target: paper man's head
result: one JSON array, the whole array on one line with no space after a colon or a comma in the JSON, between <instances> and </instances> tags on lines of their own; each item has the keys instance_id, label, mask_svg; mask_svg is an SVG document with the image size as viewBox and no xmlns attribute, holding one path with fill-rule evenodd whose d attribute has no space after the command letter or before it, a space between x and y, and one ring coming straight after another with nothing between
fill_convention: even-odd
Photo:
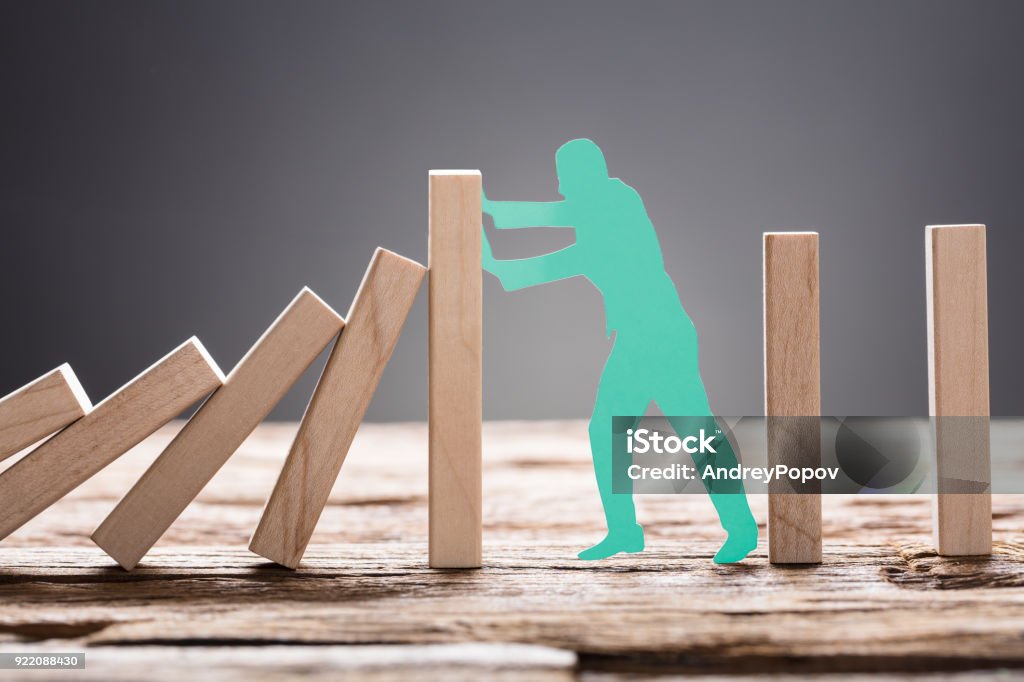
<instances>
[{"instance_id":1,"label":"paper man's head","mask_svg":"<svg viewBox=\"0 0 1024 682\"><path fill-rule=\"evenodd\" d=\"M607 165L602 150L590 139L574 139L561 146L556 153L556 165L559 182L559 193L566 198L573 194L585 194L600 189L608 177Z\"/></svg>"}]
</instances>

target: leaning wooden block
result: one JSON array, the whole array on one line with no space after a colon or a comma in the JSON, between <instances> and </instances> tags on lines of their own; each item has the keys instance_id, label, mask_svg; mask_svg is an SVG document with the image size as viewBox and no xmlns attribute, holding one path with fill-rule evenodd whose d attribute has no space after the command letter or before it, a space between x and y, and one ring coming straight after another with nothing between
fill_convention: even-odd
<instances>
[{"instance_id":1,"label":"leaning wooden block","mask_svg":"<svg viewBox=\"0 0 1024 682\"><path fill-rule=\"evenodd\" d=\"M297 568L318 521L356 432L393 350L426 271L422 265L386 250L377 249L350 309L346 325L330 355L301 423L293 444L249 546L251 551L290 568Z\"/></svg>"},{"instance_id":2,"label":"leaning wooden block","mask_svg":"<svg viewBox=\"0 0 1024 682\"><path fill-rule=\"evenodd\" d=\"M91 403L70 366L64 364L0 400L0 462L34 443L50 435L85 415L92 407Z\"/></svg>"},{"instance_id":3,"label":"leaning wooden block","mask_svg":"<svg viewBox=\"0 0 1024 682\"><path fill-rule=\"evenodd\" d=\"M342 328L343 319L307 287L302 290L266 331L227 377L224 383L195 414L93 534L92 539L124 568L131 570L179 516Z\"/></svg>"},{"instance_id":4,"label":"leaning wooden block","mask_svg":"<svg viewBox=\"0 0 1024 682\"><path fill-rule=\"evenodd\" d=\"M820 353L819 330L819 257L818 234L811 232L764 233L764 335L765 402L768 430L768 466L820 467ZM807 489L794 490L788 481L774 480L769 486L768 541L770 563L821 563L821 495Z\"/></svg>"},{"instance_id":5,"label":"leaning wooden block","mask_svg":"<svg viewBox=\"0 0 1024 682\"><path fill-rule=\"evenodd\" d=\"M473 568L482 565L482 478L481 473L482 371L481 179L480 171L431 171L429 178L429 269L429 565L436 568Z\"/></svg>"},{"instance_id":6,"label":"leaning wooden block","mask_svg":"<svg viewBox=\"0 0 1024 682\"><path fill-rule=\"evenodd\" d=\"M221 384L224 376L198 340L193 337L99 404L88 414L69 426L28 454L0 476L0 539L4 538L112 462Z\"/></svg>"},{"instance_id":7,"label":"leaning wooden block","mask_svg":"<svg viewBox=\"0 0 1024 682\"><path fill-rule=\"evenodd\" d=\"M929 226L926 231L926 263L930 413L935 420L937 493L934 498L935 541L938 554L949 556L986 555L991 553L992 543L991 480L988 420L989 412L989 393L986 234L984 225Z\"/></svg>"}]
</instances>

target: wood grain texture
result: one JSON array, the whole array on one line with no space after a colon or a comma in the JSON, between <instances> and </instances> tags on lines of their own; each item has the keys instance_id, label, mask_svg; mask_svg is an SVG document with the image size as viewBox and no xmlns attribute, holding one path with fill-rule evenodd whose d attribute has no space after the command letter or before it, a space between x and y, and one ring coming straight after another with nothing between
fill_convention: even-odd
<instances>
[{"instance_id":1,"label":"wood grain texture","mask_svg":"<svg viewBox=\"0 0 1024 682\"><path fill-rule=\"evenodd\" d=\"M181 682L184 678L209 682L282 680L312 682L337 682L341 680L358 680L362 682L407 682L411 680L442 680L446 682L569 682L575 679L574 670L576 659L572 652L533 645L467 642L458 644L321 646L208 646L172 656L167 647L153 646L123 647L97 647L89 651L84 670L56 672L51 679L79 682L139 682L141 670L147 682ZM33 645L32 651L41 653L65 651L51 646ZM25 679L43 679L30 674Z\"/></svg>"},{"instance_id":2,"label":"wood grain texture","mask_svg":"<svg viewBox=\"0 0 1024 682\"><path fill-rule=\"evenodd\" d=\"M429 547L430 565L436 568L471 568L481 566L482 531L481 464L482 374L481 177L479 171L432 171L429 178L429 265L430 271L429 294Z\"/></svg>"},{"instance_id":3,"label":"wood grain texture","mask_svg":"<svg viewBox=\"0 0 1024 682\"><path fill-rule=\"evenodd\" d=\"M25 456L0 475L0 540L6 537L203 397L222 384L224 377L198 340L194 336L99 404L88 414L72 424Z\"/></svg>"},{"instance_id":4,"label":"wood grain texture","mask_svg":"<svg viewBox=\"0 0 1024 682\"><path fill-rule=\"evenodd\" d=\"M332 350L283 467L249 545L251 551L289 568L298 566L385 367L390 357L426 272L422 265L379 247L375 252L348 314L346 326Z\"/></svg>"},{"instance_id":5,"label":"wood grain texture","mask_svg":"<svg viewBox=\"0 0 1024 682\"><path fill-rule=\"evenodd\" d=\"M988 423L989 393L986 234L984 225L957 225L952 226L931 226L926 229L926 261L930 414L936 417L936 471L940 491L934 499L935 541L939 554L950 556L984 555L990 553L992 540L991 491L968 493L942 493L957 486L955 481L991 482Z\"/></svg>"},{"instance_id":6,"label":"wood grain texture","mask_svg":"<svg viewBox=\"0 0 1024 682\"><path fill-rule=\"evenodd\" d=\"M433 646L528 644L576 656L568 675L589 680L647 679L646 674L718 674L714 682L736 679L832 680L855 671L878 673L885 680L1009 679L1024 671L1024 495L994 495L995 549L991 557L945 558L931 550L930 502L927 496L822 496L827 543L823 563L794 569L769 565L765 542L742 564L719 566L710 561L725 535L705 495L636 496L648 540L645 552L585 564L574 553L602 529L585 420L484 423L485 560L481 571L432 570L427 566L427 424L362 424L345 465L347 484L335 486L300 571L288 571L246 552L245 544L298 425L262 423L134 573L121 571L89 541L87 533L179 430L179 423L162 429L0 545L0 647L10 650L86 651L88 679L181 679L195 671L203 679L294 679L297 671L319 680L345 672L373 679L491 679L491 673L531 680L543 673L543 659L515 651L528 669L517 671L508 653L479 651L472 660L453 652L423 661ZM767 495L750 495L752 511L762 528L767 514ZM557 655L548 659L553 676L560 664Z\"/></svg>"},{"instance_id":7,"label":"wood grain texture","mask_svg":"<svg viewBox=\"0 0 1024 682\"><path fill-rule=\"evenodd\" d=\"M820 466L820 388L819 257L818 234L808 232L764 233L764 326L765 411L768 418L768 465ZM822 559L820 495L781 489L790 487L790 482L775 480L769 487L769 558L774 563L819 563Z\"/></svg>"},{"instance_id":8,"label":"wood grain texture","mask_svg":"<svg viewBox=\"0 0 1024 682\"><path fill-rule=\"evenodd\" d=\"M343 319L313 292L307 288L302 290L256 342L218 389L193 416L178 435L92 535L92 539L124 568L130 571L136 565L226 462L250 433L269 413L342 328Z\"/></svg>"},{"instance_id":9,"label":"wood grain texture","mask_svg":"<svg viewBox=\"0 0 1024 682\"><path fill-rule=\"evenodd\" d=\"M0 399L0 462L61 429L83 416L93 407L70 365L64 364L21 388Z\"/></svg>"}]
</instances>

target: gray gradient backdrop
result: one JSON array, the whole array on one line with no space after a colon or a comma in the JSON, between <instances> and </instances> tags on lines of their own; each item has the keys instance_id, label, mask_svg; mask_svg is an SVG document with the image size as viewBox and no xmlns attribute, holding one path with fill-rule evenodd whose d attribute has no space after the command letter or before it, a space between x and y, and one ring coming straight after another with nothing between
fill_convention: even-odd
<instances>
[{"instance_id":1,"label":"gray gradient backdrop","mask_svg":"<svg viewBox=\"0 0 1024 682\"><path fill-rule=\"evenodd\" d=\"M3 299L0 395L66 360L97 401L191 334L198 334L227 372L301 286L308 284L344 313L377 244L425 262L428 168L481 168L491 198L556 199L552 152L570 137L590 136L606 150L611 171L639 190L659 231L670 271L702 337L702 370L714 409L723 414L762 412L761 232L810 227L822 233L823 406L827 414L925 414L927 389L923 231L925 224L983 222L989 226L992 406L995 414L1024 414L1024 327L1021 310L1024 198L1024 2L279 2L69 2L0 3L0 283ZM507 295L489 279L485 283L485 414L489 419L587 416L608 346L599 296L581 279ZM426 310L423 291L367 417L374 420L425 419ZM494 235L498 257L521 256L564 244L572 236L546 231ZM311 371L274 416L300 416L316 377Z\"/></svg>"}]
</instances>

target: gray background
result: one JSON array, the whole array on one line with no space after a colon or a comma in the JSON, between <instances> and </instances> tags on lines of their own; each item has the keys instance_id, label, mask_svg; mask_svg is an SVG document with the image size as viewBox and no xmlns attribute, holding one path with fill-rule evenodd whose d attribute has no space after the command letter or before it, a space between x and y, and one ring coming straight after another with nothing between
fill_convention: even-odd
<instances>
[{"instance_id":1,"label":"gray background","mask_svg":"<svg viewBox=\"0 0 1024 682\"><path fill-rule=\"evenodd\" d=\"M1024 199L1024 2L517 2L166 2L3 2L0 6L0 288L3 298L0 395L68 360L96 401L193 333L199 335L227 372L303 284L345 312L375 245L425 261L428 168L481 168L491 198L556 199L553 151L571 137L590 136L606 150L611 172L639 190L661 235L668 266L702 338L702 370L714 409L727 415L762 412L761 232L808 227L822 232L822 405L827 414L925 414L927 393L923 226L976 221L988 224L992 405L994 414L1024 414L1021 305ZM485 283L485 415L491 419L587 416L607 350L600 299L583 279L507 295L489 278ZM422 293L367 417L374 420L425 419L426 310ZM499 257L523 256L567 243L570 235L544 230L493 235ZM315 380L315 370L288 396L275 417L299 416Z\"/></svg>"}]
</instances>

